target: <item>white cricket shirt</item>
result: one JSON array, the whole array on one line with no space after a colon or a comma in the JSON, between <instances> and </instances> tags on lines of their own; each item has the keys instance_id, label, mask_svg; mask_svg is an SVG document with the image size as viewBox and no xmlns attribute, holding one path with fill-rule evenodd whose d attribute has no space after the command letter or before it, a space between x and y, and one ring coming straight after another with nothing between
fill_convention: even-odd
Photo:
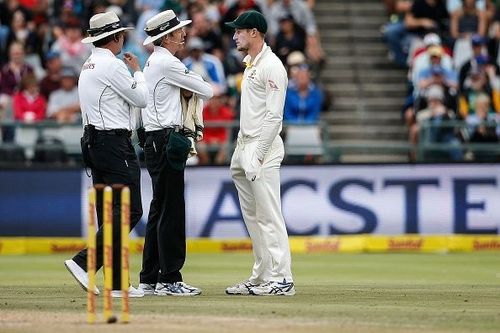
<instances>
[{"instance_id":1,"label":"white cricket shirt","mask_svg":"<svg viewBox=\"0 0 500 333\"><path fill-rule=\"evenodd\" d=\"M124 62L116 57L110 50L103 48L93 48L92 53L84 64L79 78L78 89L79 97L82 113L83 125L92 124L99 130L122 129L133 130L135 126L133 123L133 107L145 108L147 101L147 88L143 73L139 71L135 72L133 78Z\"/></svg>"},{"instance_id":2,"label":"white cricket shirt","mask_svg":"<svg viewBox=\"0 0 500 333\"><path fill-rule=\"evenodd\" d=\"M185 65L168 50L162 47L154 46L154 51L147 60L144 71L148 89L148 101L147 106L143 111L143 121L146 131L152 131L175 126L182 126L182 112L180 96L180 89L183 88L196 94L205 101L213 96L213 90L210 84L204 81L201 76L187 69Z\"/></svg>"},{"instance_id":3,"label":"white cricket shirt","mask_svg":"<svg viewBox=\"0 0 500 333\"><path fill-rule=\"evenodd\" d=\"M263 160L275 138L281 131L282 127L283 113L286 91L288 83L287 73L282 63L276 55L272 52L271 48L264 43L262 51L252 60L249 54L244 59L246 66L243 77L241 91L240 134L243 138L258 139L258 143L256 151L256 155L259 160Z\"/></svg>"}]
</instances>

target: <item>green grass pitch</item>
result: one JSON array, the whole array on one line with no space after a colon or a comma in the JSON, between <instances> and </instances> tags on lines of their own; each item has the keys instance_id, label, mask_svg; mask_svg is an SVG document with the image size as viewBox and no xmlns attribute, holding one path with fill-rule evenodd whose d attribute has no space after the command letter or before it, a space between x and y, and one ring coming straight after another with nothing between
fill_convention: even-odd
<instances>
[{"instance_id":1,"label":"green grass pitch","mask_svg":"<svg viewBox=\"0 0 500 333\"><path fill-rule=\"evenodd\" d=\"M253 259L251 253L217 254L189 254L183 273L186 282L202 288L204 293L198 297L179 298L154 296L131 300L131 324L102 324L102 316L99 312L100 323L93 326L86 324L86 295L64 268L63 262L69 255L0 256L0 332L57 332L133 332L137 333L170 332L332 332L500 332L500 253L466 254L293 254L293 269L297 293L294 297L227 296L223 293L225 288L248 277ZM133 285L137 285L141 257L135 254L131 259L131 276ZM102 308L102 298L98 297L99 310ZM102 276L98 275L99 286L102 286ZM119 310L119 302L115 302L115 311Z\"/></svg>"}]
</instances>

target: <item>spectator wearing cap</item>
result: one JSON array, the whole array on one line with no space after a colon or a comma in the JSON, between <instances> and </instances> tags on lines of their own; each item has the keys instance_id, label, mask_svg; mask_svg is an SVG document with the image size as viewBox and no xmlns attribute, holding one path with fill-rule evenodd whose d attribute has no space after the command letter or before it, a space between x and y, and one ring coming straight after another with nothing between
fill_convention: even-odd
<instances>
[{"instance_id":1,"label":"spectator wearing cap","mask_svg":"<svg viewBox=\"0 0 500 333\"><path fill-rule=\"evenodd\" d=\"M40 82L40 91L43 96L48 100L51 93L56 90L60 88L61 73L62 67L62 63L59 52L50 51L46 53L45 59L46 75Z\"/></svg>"},{"instance_id":2,"label":"spectator wearing cap","mask_svg":"<svg viewBox=\"0 0 500 333\"><path fill-rule=\"evenodd\" d=\"M436 33L430 33L425 35L423 41L423 47L415 51L413 59L410 63L410 67L412 82L414 86L418 84L418 73L424 69L430 67L431 63L429 49L434 46L441 47L442 51L440 55L441 60L440 65L449 70L453 70L453 60L451 56L451 52L449 48L443 46L441 39Z\"/></svg>"},{"instance_id":3,"label":"spectator wearing cap","mask_svg":"<svg viewBox=\"0 0 500 333\"><path fill-rule=\"evenodd\" d=\"M430 66L419 71L417 78L417 85L415 86L414 95L417 100L415 102L417 110L422 106L418 100L428 87L432 85L442 85L445 89L445 94L448 95L455 96L458 88L457 73L453 70L446 68L441 64L441 60L443 53L443 49L438 46L434 46L427 49L430 57Z\"/></svg>"},{"instance_id":4,"label":"spectator wearing cap","mask_svg":"<svg viewBox=\"0 0 500 333\"><path fill-rule=\"evenodd\" d=\"M80 120L80 109L77 85L77 75L72 67L64 67L61 72L60 89L54 91L51 94L48 101L47 114L47 118L55 120L60 123L74 123L78 120Z\"/></svg>"},{"instance_id":5,"label":"spectator wearing cap","mask_svg":"<svg viewBox=\"0 0 500 333\"><path fill-rule=\"evenodd\" d=\"M73 17L65 21L63 32L52 45L51 50L60 53L63 66L71 66L76 72L80 72L83 64L89 56L91 52L91 45L82 42L83 37L81 27L81 23L77 18Z\"/></svg>"},{"instance_id":6,"label":"spectator wearing cap","mask_svg":"<svg viewBox=\"0 0 500 333\"><path fill-rule=\"evenodd\" d=\"M205 49L204 42L199 37L191 37L188 42L187 45L189 56L182 61L188 69L200 75L203 79L211 84L215 94L224 94L227 89L227 84L223 66L219 58L205 52L204 47Z\"/></svg>"},{"instance_id":7,"label":"spectator wearing cap","mask_svg":"<svg viewBox=\"0 0 500 333\"><path fill-rule=\"evenodd\" d=\"M289 15L284 15L280 20L280 28L275 41L273 49L282 62L286 65L286 61L289 54L295 51L305 52L306 37L305 32L302 28L295 23L293 16Z\"/></svg>"}]
</instances>

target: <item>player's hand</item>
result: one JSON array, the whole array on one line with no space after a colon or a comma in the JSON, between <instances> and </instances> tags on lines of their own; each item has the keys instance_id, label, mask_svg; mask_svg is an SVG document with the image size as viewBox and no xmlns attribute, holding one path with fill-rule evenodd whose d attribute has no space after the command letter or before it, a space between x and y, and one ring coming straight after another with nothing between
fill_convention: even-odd
<instances>
[{"instance_id":1,"label":"player's hand","mask_svg":"<svg viewBox=\"0 0 500 333\"><path fill-rule=\"evenodd\" d=\"M262 164L257 158L254 154L249 164L249 166L247 170L245 170L245 173L247 180L252 181L252 182L260 178L261 174Z\"/></svg>"},{"instance_id":2,"label":"player's hand","mask_svg":"<svg viewBox=\"0 0 500 333\"><path fill-rule=\"evenodd\" d=\"M141 70L140 67L138 59L135 55L129 52L125 52L127 53L124 53L123 62L124 60L125 64L131 68L133 72L139 71Z\"/></svg>"}]
</instances>

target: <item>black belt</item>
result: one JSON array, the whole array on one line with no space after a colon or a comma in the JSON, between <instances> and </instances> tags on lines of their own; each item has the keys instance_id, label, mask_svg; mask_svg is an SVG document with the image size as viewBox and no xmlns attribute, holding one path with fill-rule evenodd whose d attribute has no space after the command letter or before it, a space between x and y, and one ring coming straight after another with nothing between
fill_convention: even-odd
<instances>
[{"instance_id":1,"label":"black belt","mask_svg":"<svg viewBox=\"0 0 500 333\"><path fill-rule=\"evenodd\" d=\"M171 131L175 130L175 127L168 127L158 130L150 131L146 131L146 135L158 135L162 134L166 135L170 133Z\"/></svg>"},{"instance_id":2,"label":"black belt","mask_svg":"<svg viewBox=\"0 0 500 333\"><path fill-rule=\"evenodd\" d=\"M97 130L95 131L97 135L105 135L122 136L131 137L132 132L126 129L112 129L110 130Z\"/></svg>"}]
</instances>

